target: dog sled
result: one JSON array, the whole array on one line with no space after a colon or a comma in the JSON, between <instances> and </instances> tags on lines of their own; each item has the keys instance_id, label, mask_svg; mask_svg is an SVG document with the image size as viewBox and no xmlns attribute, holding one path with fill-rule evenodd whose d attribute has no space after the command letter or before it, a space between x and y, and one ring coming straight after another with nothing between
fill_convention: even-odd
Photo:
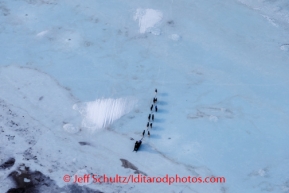
<instances>
[{"instance_id":1,"label":"dog sled","mask_svg":"<svg viewBox=\"0 0 289 193\"><path fill-rule=\"evenodd\" d=\"M134 150L132 151L138 151L139 147L141 146L142 142L141 140L135 142Z\"/></svg>"}]
</instances>

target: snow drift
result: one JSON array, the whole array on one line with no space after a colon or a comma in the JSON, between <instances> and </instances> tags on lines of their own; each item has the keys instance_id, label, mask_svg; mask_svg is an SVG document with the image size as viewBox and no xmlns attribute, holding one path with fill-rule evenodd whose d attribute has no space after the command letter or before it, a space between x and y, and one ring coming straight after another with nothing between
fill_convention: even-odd
<instances>
[{"instance_id":1,"label":"snow drift","mask_svg":"<svg viewBox=\"0 0 289 193\"><path fill-rule=\"evenodd\" d=\"M157 34L153 32L159 31L156 29L154 29L154 26L162 20L163 16L162 12L152 9L137 9L134 19L135 21L138 20L139 24L139 31L140 33L144 33L149 31L151 32L155 35L159 35L157 32Z\"/></svg>"},{"instance_id":2,"label":"snow drift","mask_svg":"<svg viewBox=\"0 0 289 193\"><path fill-rule=\"evenodd\" d=\"M82 123L82 127L86 128L92 131L94 131L98 129L102 129L106 127L124 115L128 113L132 110L136 103L136 99L132 98L120 98L116 99L108 98L106 99L98 99L94 101L79 104L75 104L73 107L74 109L79 111L83 118Z\"/></svg>"}]
</instances>

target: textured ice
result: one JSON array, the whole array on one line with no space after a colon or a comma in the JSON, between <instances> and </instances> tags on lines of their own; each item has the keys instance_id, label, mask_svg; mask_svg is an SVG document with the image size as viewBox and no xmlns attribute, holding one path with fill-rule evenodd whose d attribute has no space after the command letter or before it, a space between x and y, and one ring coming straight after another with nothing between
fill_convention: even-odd
<instances>
[{"instance_id":1,"label":"textured ice","mask_svg":"<svg viewBox=\"0 0 289 193\"><path fill-rule=\"evenodd\" d=\"M238 0L238 1L252 9L260 13L263 17L267 19L267 21L273 25L273 26L278 27L280 23L284 28L284 24L285 25L287 29L289 25L289 10L288 1L284 0L276 0L272 1L262 0L253 1L249 0Z\"/></svg>"},{"instance_id":2,"label":"textured ice","mask_svg":"<svg viewBox=\"0 0 289 193\"><path fill-rule=\"evenodd\" d=\"M181 37L177 34L173 34L169 36L170 38L171 39L175 41L178 41L180 38Z\"/></svg>"},{"instance_id":3,"label":"textured ice","mask_svg":"<svg viewBox=\"0 0 289 193\"><path fill-rule=\"evenodd\" d=\"M289 44L285 44L285 45L280 46L280 49L283 51L289 51Z\"/></svg>"},{"instance_id":4,"label":"textured ice","mask_svg":"<svg viewBox=\"0 0 289 193\"><path fill-rule=\"evenodd\" d=\"M71 124L64 124L63 127L63 129L69 133L75 133L79 132L80 128L79 130L79 127L76 127Z\"/></svg>"}]
</instances>

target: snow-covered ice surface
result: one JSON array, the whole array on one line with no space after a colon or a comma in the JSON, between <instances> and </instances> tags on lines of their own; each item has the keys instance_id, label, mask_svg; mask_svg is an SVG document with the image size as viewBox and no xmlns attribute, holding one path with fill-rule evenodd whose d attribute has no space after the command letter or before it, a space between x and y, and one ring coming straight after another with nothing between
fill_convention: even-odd
<instances>
[{"instance_id":1,"label":"snow-covered ice surface","mask_svg":"<svg viewBox=\"0 0 289 193\"><path fill-rule=\"evenodd\" d=\"M279 193L289 193L289 155L287 150L289 133L289 51L289 6L286 0L267 1L263 0L252 1L246 0L225 1L206 0L158 1L122 0L118 1L70 0L1 0L0 5L0 180L0 192L26 188L26 192L135 192L256 193L262 192ZM63 175L81 175L85 173L113 176L118 175L126 176L139 173L149 176L179 175L184 176L224 176L227 183L201 184L145 184L89 183L82 184L64 183ZM142 131L146 128L147 119L155 88L158 89L158 108L149 139L146 135L138 153L132 152L135 141L140 139Z\"/></svg>"}]
</instances>

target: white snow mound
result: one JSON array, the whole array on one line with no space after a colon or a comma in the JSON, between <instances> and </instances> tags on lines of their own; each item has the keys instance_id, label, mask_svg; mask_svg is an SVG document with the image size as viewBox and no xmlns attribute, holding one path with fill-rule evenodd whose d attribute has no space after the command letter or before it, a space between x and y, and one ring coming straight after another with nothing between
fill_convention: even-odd
<instances>
[{"instance_id":1,"label":"white snow mound","mask_svg":"<svg viewBox=\"0 0 289 193\"><path fill-rule=\"evenodd\" d=\"M82 127L89 129L92 131L94 131L98 129L102 129L113 123L115 121L132 110L136 103L136 99L130 98L122 98L114 99L109 98L105 99L98 99L94 101L79 104L75 104L73 107L74 109L79 111L83 118L82 123Z\"/></svg>"},{"instance_id":2,"label":"white snow mound","mask_svg":"<svg viewBox=\"0 0 289 193\"><path fill-rule=\"evenodd\" d=\"M158 35L161 33L153 27L162 20L163 16L162 12L157 10L151 9L139 9L141 8L137 9L135 16L134 15L134 20L138 20L139 22L139 28L140 33L144 33L150 31L150 29L153 29L153 33L154 35Z\"/></svg>"}]
</instances>

